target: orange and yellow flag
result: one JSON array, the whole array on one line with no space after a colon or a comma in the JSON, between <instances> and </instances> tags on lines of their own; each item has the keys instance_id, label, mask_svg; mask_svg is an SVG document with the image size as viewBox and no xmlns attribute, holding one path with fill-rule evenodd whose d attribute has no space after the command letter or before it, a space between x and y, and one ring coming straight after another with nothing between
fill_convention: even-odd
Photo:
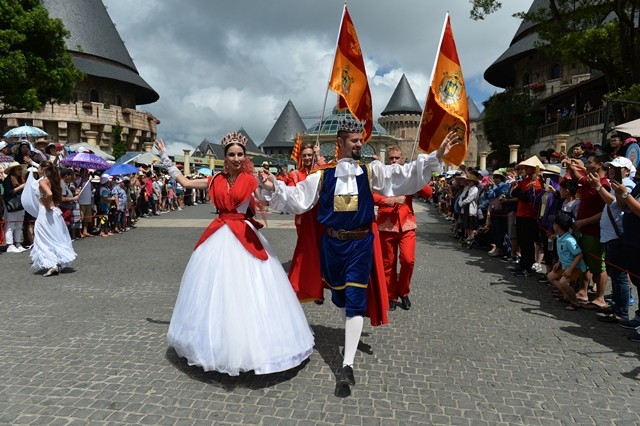
<instances>
[{"instance_id":1,"label":"orange and yellow flag","mask_svg":"<svg viewBox=\"0 0 640 426\"><path fill-rule=\"evenodd\" d=\"M329 88L339 95L338 107L342 109L346 107L357 120L366 120L364 131L364 141L368 140L372 132L373 123L372 100L362 54L355 28L345 3L331 77L329 83Z\"/></svg>"},{"instance_id":2,"label":"orange and yellow flag","mask_svg":"<svg viewBox=\"0 0 640 426\"><path fill-rule=\"evenodd\" d=\"M302 139L300 133L298 133L297 136L291 155L291 159L295 162L298 168L300 167L300 159L301 155Z\"/></svg>"},{"instance_id":3,"label":"orange and yellow flag","mask_svg":"<svg viewBox=\"0 0 640 426\"><path fill-rule=\"evenodd\" d=\"M466 157L468 142L469 119L468 104L462 71L450 23L450 17L447 12L440 46L435 63L419 133L419 147L426 152L437 150L447 133L455 131L464 143L454 147L444 159L450 164L459 165L463 163Z\"/></svg>"}]
</instances>

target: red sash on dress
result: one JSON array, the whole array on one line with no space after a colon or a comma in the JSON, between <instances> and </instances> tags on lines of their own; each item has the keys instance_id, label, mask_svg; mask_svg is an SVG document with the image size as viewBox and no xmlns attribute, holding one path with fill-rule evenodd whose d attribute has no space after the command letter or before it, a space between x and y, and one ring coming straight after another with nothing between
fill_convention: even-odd
<instances>
[{"instance_id":1,"label":"red sash on dress","mask_svg":"<svg viewBox=\"0 0 640 426\"><path fill-rule=\"evenodd\" d=\"M229 189L226 174L219 174L210 178L209 183L210 198L220 213L219 217L214 220L204 232L194 248L196 249L226 223L232 232L250 254L263 261L268 259L268 255L257 235L245 221L249 221L257 230L263 226L251 218L251 212L255 211L255 202L253 198L253 193L257 187L257 180L253 176L243 172L239 174L233 186ZM251 200L246 214L237 212L236 208L249 198Z\"/></svg>"}]
</instances>

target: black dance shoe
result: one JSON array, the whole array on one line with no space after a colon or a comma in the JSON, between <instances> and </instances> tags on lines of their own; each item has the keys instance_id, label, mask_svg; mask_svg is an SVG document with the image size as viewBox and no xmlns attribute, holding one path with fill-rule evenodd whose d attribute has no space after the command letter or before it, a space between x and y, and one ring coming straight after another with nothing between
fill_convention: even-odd
<instances>
[{"instance_id":1,"label":"black dance shoe","mask_svg":"<svg viewBox=\"0 0 640 426\"><path fill-rule=\"evenodd\" d=\"M340 375L338 382L340 384L352 386L355 385L355 381L353 369L352 367L347 365L342 367Z\"/></svg>"},{"instance_id":2,"label":"black dance shoe","mask_svg":"<svg viewBox=\"0 0 640 426\"><path fill-rule=\"evenodd\" d=\"M389 311L395 311L396 309L396 301L389 300Z\"/></svg>"},{"instance_id":3,"label":"black dance shoe","mask_svg":"<svg viewBox=\"0 0 640 426\"><path fill-rule=\"evenodd\" d=\"M411 306L411 303L408 297L409 296L401 296L401 308L404 310L409 310Z\"/></svg>"}]
</instances>

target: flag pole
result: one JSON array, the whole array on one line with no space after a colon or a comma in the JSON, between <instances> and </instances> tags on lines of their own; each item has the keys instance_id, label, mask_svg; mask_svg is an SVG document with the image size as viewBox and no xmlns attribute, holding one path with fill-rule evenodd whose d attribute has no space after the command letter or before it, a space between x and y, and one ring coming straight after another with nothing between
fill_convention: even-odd
<instances>
[{"instance_id":1,"label":"flag pole","mask_svg":"<svg viewBox=\"0 0 640 426\"><path fill-rule=\"evenodd\" d=\"M341 19L338 34L336 40L336 46L334 50L334 57L330 71L328 80L326 85L326 89L323 107L322 111L315 145L319 147L319 139L324 117L329 90L329 85L331 81L331 78L335 64L336 54L338 48L341 31L344 20L346 9L347 4L345 0ZM316 159L314 154L314 164Z\"/></svg>"},{"instance_id":2,"label":"flag pole","mask_svg":"<svg viewBox=\"0 0 640 426\"><path fill-rule=\"evenodd\" d=\"M418 131L415 138L411 156L409 161L413 161L423 121L424 115L426 110L428 97L432 86L437 65L439 56L441 51L442 45L447 23L449 19L449 12L447 11L444 21L442 29L441 35L436 54L430 78L429 84L427 90L427 99L425 99L425 105L422 112L419 126Z\"/></svg>"}]
</instances>

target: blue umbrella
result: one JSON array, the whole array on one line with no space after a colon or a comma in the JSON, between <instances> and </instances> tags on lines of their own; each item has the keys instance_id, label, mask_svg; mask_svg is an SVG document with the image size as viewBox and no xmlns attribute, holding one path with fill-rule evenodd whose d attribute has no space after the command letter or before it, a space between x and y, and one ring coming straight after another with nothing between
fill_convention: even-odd
<instances>
[{"instance_id":1,"label":"blue umbrella","mask_svg":"<svg viewBox=\"0 0 640 426\"><path fill-rule=\"evenodd\" d=\"M209 168L201 167L203 168L198 169L197 173L207 176L211 176L213 173L211 169Z\"/></svg>"},{"instance_id":2,"label":"blue umbrella","mask_svg":"<svg viewBox=\"0 0 640 426\"><path fill-rule=\"evenodd\" d=\"M138 173L138 168L130 164L117 164L112 167L103 173L113 176L132 174Z\"/></svg>"},{"instance_id":3,"label":"blue umbrella","mask_svg":"<svg viewBox=\"0 0 640 426\"><path fill-rule=\"evenodd\" d=\"M24 125L24 126L17 127L10 130L3 135L7 138L18 137L22 138L33 137L35 138L48 136L48 133L41 129L33 126Z\"/></svg>"}]
</instances>

